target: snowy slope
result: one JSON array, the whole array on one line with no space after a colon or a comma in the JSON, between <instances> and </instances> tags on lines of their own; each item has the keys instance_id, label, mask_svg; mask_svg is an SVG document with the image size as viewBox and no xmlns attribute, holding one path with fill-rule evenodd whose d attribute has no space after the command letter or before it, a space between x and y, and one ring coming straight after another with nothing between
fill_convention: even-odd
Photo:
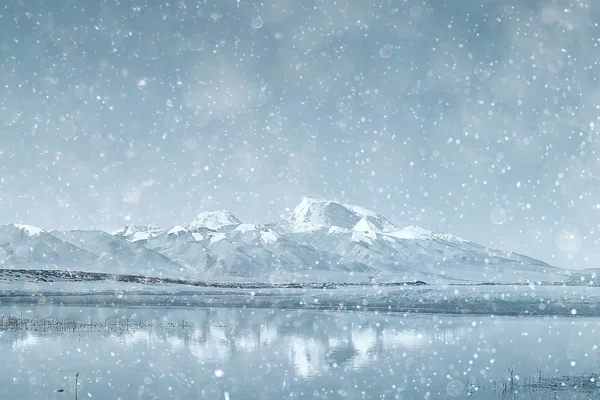
<instances>
[{"instance_id":1,"label":"snowy slope","mask_svg":"<svg viewBox=\"0 0 600 400\"><path fill-rule=\"evenodd\" d=\"M93 265L94 272L100 272L116 274L129 274L153 277L173 277L189 278L183 270L183 266L158 252L140 245L138 241L130 242L122 238L97 230L84 231L80 230L75 230L66 232L52 231L52 235L98 256Z\"/></svg>"},{"instance_id":2,"label":"snowy slope","mask_svg":"<svg viewBox=\"0 0 600 400\"><path fill-rule=\"evenodd\" d=\"M306 196L301 202L284 220L280 225L282 229L288 232L296 232L312 231L324 228L335 227L350 229L356 225L362 219L364 219L382 231L386 232L399 229L384 217L380 215L358 206L337 203L332 201L324 200Z\"/></svg>"},{"instance_id":3,"label":"snowy slope","mask_svg":"<svg viewBox=\"0 0 600 400\"><path fill-rule=\"evenodd\" d=\"M229 231L219 232L205 228L193 228L194 231L178 232L177 236L166 233L147 240L146 246L154 249L178 263L184 265L184 270L200 279L217 280L226 277L239 280L255 280L269 282L321 280L324 272L330 271L329 280L339 277L341 271L355 270L359 272L376 272L366 266L349 262L347 266L339 255L318 250L295 242L264 225L241 223L234 228L228 224Z\"/></svg>"},{"instance_id":4,"label":"snowy slope","mask_svg":"<svg viewBox=\"0 0 600 400\"><path fill-rule=\"evenodd\" d=\"M126 225L117 230L113 231L112 234L126 239L133 242L147 239L156 235L164 231L164 229L154 223L149 225Z\"/></svg>"},{"instance_id":5,"label":"snowy slope","mask_svg":"<svg viewBox=\"0 0 600 400\"><path fill-rule=\"evenodd\" d=\"M59 268L70 269L84 269L94 263L97 257L84 249L62 240L40 228L28 225L11 224L0 226L0 248L2 252L2 266L29 269L43 267L55 269Z\"/></svg>"},{"instance_id":6,"label":"snowy slope","mask_svg":"<svg viewBox=\"0 0 600 400\"><path fill-rule=\"evenodd\" d=\"M218 211L208 211L198 214L196 218L188 225L188 229L193 230L204 228L217 231L220 230L234 227L242 223L232 214L226 210L222 210Z\"/></svg>"},{"instance_id":7,"label":"snowy slope","mask_svg":"<svg viewBox=\"0 0 600 400\"><path fill-rule=\"evenodd\" d=\"M154 225L143 226L128 225L110 234L98 231L47 232L35 227L12 225L0 227L0 249L7 255L0 258L6 266L33 264L39 267L72 269L76 267L86 271L219 281L306 282L375 282L421 280L429 283L455 281L464 282L552 282L579 279L579 275L568 276L568 272L523 255L491 249L445 232L433 232L415 225L400 227L379 214L358 206L310 197L305 197L295 209L281 221L265 225L245 223L226 210L201 212L187 227L175 225L167 230Z\"/></svg>"},{"instance_id":8,"label":"snowy slope","mask_svg":"<svg viewBox=\"0 0 600 400\"><path fill-rule=\"evenodd\" d=\"M449 279L454 280L487 282L492 281L510 281L514 282L530 280L541 281L564 279L564 271L539 261L517 254L488 249L477 244L444 232L431 232L421 227L413 225L402 228L397 227L382 216L360 207L307 197L279 224L280 231L295 242L304 244L317 250L330 252L340 255L344 260L367 265L376 270L375 279L384 281L396 279L409 280L441 281Z\"/></svg>"}]
</instances>

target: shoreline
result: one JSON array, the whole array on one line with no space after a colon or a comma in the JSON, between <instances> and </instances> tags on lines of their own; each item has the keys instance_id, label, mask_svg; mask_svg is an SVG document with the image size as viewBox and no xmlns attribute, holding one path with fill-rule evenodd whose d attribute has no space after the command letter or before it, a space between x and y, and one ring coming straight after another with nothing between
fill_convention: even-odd
<instances>
[{"instance_id":1,"label":"shoreline","mask_svg":"<svg viewBox=\"0 0 600 400\"><path fill-rule=\"evenodd\" d=\"M407 286L351 286L331 288L268 288L254 289L230 287L196 287L168 284L136 284L120 282L88 282L12 283L0 282L0 306L25 305L40 307L65 306L189 308L266 308L296 310L314 310L380 312L420 314L486 315L505 316L539 316L600 317L600 288L587 286L474 285L469 286L439 285Z\"/></svg>"}]
</instances>

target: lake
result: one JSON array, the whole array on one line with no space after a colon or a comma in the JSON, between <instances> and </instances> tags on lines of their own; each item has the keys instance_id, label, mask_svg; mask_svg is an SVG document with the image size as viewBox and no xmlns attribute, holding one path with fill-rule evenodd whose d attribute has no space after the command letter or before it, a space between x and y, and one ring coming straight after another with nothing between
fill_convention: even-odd
<instances>
[{"instance_id":1,"label":"lake","mask_svg":"<svg viewBox=\"0 0 600 400\"><path fill-rule=\"evenodd\" d=\"M544 378L589 376L597 372L600 359L600 319L577 317L493 317L328 311L245 309L171 309L21 306L0 306L2 317L0 325L0 399L74 399L76 373L78 399L283 399L291 398L354 399L475 399L498 398L498 385L510 378L521 383L536 380L540 372ZM600 392L599 386L596 392L588 391L575 398L591 398Z\"/></svg>"}]
</instances>

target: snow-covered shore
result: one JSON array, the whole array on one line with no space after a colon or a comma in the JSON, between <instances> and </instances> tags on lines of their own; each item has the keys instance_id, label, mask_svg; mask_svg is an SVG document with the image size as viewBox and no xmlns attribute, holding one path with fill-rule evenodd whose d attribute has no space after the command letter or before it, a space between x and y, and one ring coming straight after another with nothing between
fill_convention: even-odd
<instances>
[{"instance_id":1,"label":"snow-covered shore","mask_svg":"<svg viewBox=\"0 0 600 400\"><path fill-rule=\"evenodd\" d=\"M238 307L292 309L352 310L411 313L484 315L600 316L600 288L585 286L483 285L438 285L385 287L368 285L319 289L271 288L256 289L234 288L197 287L169 284L146 284L122 282L50 282L28 283L0 282L0 305L19 304L46 307L64 305L127 307Z\"/></svg>"}]
</instances>

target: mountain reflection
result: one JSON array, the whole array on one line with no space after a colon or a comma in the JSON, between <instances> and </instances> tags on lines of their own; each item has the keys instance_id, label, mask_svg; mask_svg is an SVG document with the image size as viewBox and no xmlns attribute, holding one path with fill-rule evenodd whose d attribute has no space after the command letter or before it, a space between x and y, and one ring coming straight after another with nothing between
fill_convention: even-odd
<instances>
[{"instance_id":1,"label":"mountain reflection","mask_svg":"<svg viewBox=\"0 0 600 400\"><path fill-rule=\"evenodd\" d=\"M357 370L368 368L378 363L381 358L397 353L414 353L437 342L449 343L458 340L470 327L467 323L447 325L437 323L430 317L423 318L411 317L410 326L404 326L403 322L394 317L394 324L388 323L388 317L382 315L333 312L328 313L299 311L258 311L221 309L216 310L176 311L168 319L175 322L186 320L188 324L183 328L178 325L166 327L147 310L136 310L127 316L132 320L148 320L151 325L145 328L120 327L109 329L78 329L74 332L62 332L56 331L38 332L29 330L17 332L5 332L0 339L4 343L10 342L13 351L41 351L49 346L58 349L73 340L87 344L98 340L98 335L111 342L111 347L124 350L164 351L172 355L182 352L190 354L200 363L223 364L234 364L256 354L268 354L279 362L292 367L296 376L306 378L320 375L332 369Z\"/></svg>"},{"instance_id":2,"label":"mountain reflection","mask_svg":"<svg viewBox=\"0 0 600 400\"><path fill-rule=\"evenodd\" d=\"M435 394L435 398L449 398L448 386L454 394L459 382L473 381L482 382L505 377L508 364L524 376L535 376L539 367L545 376L588 373L596 369L597 358L583 356L597 351L600 321L594 319L439 316L340 312L234 309L137 309L55 307L50 317L56 320L70 316L79 322L63 327L41 323L0 330L0 354L4 355L0 368L0 398L27 398L46 399L59 388L74 395L74 377L79 372L80 397L135 399L225 399L225 392L232 399L335 398L355 399L372 398L423 398L428 393ZM3 307L0 314L35 316L35 308Z\"/></svg>"}]
</instances>

